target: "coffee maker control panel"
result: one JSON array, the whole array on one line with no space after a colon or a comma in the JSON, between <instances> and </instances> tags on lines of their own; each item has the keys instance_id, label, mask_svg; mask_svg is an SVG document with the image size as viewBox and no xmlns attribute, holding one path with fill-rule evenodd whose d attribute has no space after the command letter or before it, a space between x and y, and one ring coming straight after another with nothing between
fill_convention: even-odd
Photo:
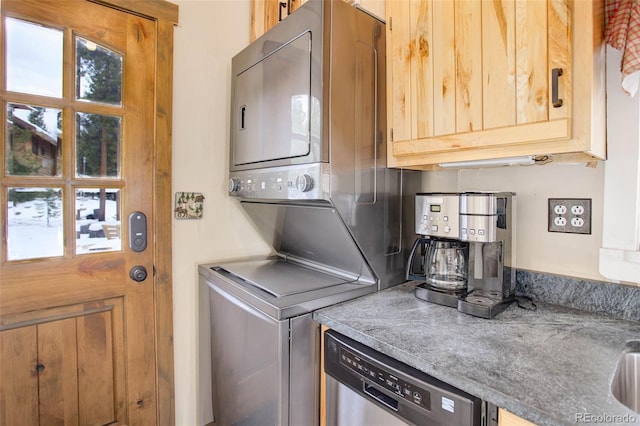
<instances>
[{"instance_id":1,"label":"coffee maker control panel","mask_svg":"<svg viewBox=\"0 0 640 426\"><path fill-rule=\"evenodd\" d=\"M486 242L488 243L496 241L496 235L495 216L481 216L461 215L460 218L461 236L460 237L462 241L477 242Z\"/></svg>"},{"instance_id":2,"label":"coffee maker control panel","mask_svg":"<svg viewBox=\"0 0 640 426\"><path fill-rule=\"evenodd\" d=\"M430 193L428 194L416 194L415 222L416 226L415 230L416 234L455 239L460 238L459 215L460 204L459 201L459 194L443 193Z\"/></svg>"}]
</instances>

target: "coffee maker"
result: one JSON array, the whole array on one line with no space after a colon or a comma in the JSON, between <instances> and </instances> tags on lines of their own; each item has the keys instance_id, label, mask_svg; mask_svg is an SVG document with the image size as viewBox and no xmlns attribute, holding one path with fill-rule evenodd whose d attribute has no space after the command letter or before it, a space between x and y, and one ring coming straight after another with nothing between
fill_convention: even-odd
<instances>
[{"instance_id":1,"label":"coffee maker","mask_svg":"<svg viewBox=\"0 0 640 426\"><path fill-rule=\"evenodd\" d=\"M430 302L453 307L457 307L459 297L467 294L468 284L468 272L469 244L460 239L460 223L459 219L460 193L425 193L416 195L415 214L416 233L422 235L415 242L411 252L407 269L407 279L423 282L415 288L416 297Z\"/></svg>"},{"instance_id":2,"label":"coffee maker","mask_svg":"<svg viewBox=\"0 0 640 426\"><path fill-rule=\"evenodd\" d=\"M427 301L457 308L461 312L484 318L492 318L504 309L514 299L515 279L515 261L514 218L516 195L510 192L465 192L461 193L426 193L416 194L416 233L422 235L416 241L408 264L407 279L424 281L415 290L416 297Z\"/></svg>"}]
</instances>

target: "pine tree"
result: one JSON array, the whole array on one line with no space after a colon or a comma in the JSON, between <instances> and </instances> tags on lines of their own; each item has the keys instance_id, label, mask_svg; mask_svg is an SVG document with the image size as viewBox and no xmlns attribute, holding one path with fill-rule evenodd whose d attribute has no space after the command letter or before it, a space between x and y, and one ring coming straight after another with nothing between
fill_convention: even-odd
<instances>
[{"instance_id":1,"label":"pine tree","mask_svg":"<svg viewBox=\"0 0 640 426\"><path fill-rule=\"evenodd\" d=\"M45 131L48 129L44 121L44 117L45 107L40 107L34 106L28 117L29 122L37 126L41 129Z\"/></svg>"},{"instance_id":2,"label":"pine tree","mask_svg":"<svg viewBox=\"0 0 640 426\"><path fill-rule=\"evenodd\" d=\"M77 113L76 117L77 125L76 146L77 152L77 170L89 176L104 177L115 177L119 176L121 121L120 117L85 113ZM122 97L122 57L104 48L88 43L82 39L78 39L77 46L77 95L83 99L103 103L120 105ZM104 221L106 206L106 189L100 188L100 204L98 220Z\"/></svg>"}]
</instances>

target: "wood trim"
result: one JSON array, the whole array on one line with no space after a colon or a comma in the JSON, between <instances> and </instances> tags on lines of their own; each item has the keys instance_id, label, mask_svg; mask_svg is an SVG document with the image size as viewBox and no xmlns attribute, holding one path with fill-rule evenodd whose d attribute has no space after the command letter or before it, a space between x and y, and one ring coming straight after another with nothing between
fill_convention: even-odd
<instances>
[{"instance_id":1,"label":"wood trim","mask_svg":"<svg viewBox=\"0 0 640 426\"><path fill-rule=\"evenodd\" d=\"M155 194L154 201L157 227L155 231L155 249L156 269L155 282L157 351L158 421L158 425L173 425L175 420L174 365L173 330L172 263L172 159L173 49L173 23L161 20L158 24L158 40L162 42L158 45L157 82L163 82L156 87L157 106L156 111Z\"/></svg>"},{"instance_id":2,"label":"wood trim","mask_svg":"<svg viewBox=\"0 0 640 426\"><path fill-rule=\"evenodd\" d=\"M320 370L320 426L327 426L326 409L326 375L324 367L324 354L325 348L324 346L325 332L329 330L327 326L321 324L321 331L320 338L321 336Z\"/></svg>"},{"instance_id":3,"label":"wood trim","mask_svg":"<svg viewBox=\"0 0 640 426\"><path fill-rule=\"evenodd\" d=\"M167 21L174 25L178 25L179 9L177 5L164 0L138 0L134 1L128 0L88 0L96 3L101 4L121 10L125 12L139 15L159 21Z\"/></svg>"},{"instance_id":4,"label":"wood trim","mask_svg":"<svg viewBox=\"0 0 640 426\"><path fill-rule=\"evenodd\" d=\"M155 263L154 268L154 289L156 340L157 425L175 425L175 403L173 333L172 260L172 195L171 191L172 173L172 133L173 53L174 35L173 28L178 22L178 6L165 0L88 0L130 13L141 15L156 21L157 42L156 51L156 83L155 88L156 110L155 118L154 209L156 220L153 234Z\"/></svg>"},{"instance_id":5,"label":"wood trim","mask_svg":"<svg viewBox=\"0 0 640 426\"><path fill-rule=\"evenodd\" d=\"M569 139L570 133L570 121L565 119L551 122L527 124L515 127L510 127L447 135L437 137L413 140L393 142L393 155L397 157L408 156L431 153L456 152L465 149L471 149L501 147L543 141L553 141L561 139Z\"/></svg>"},{"instance_id":6,"label":"wood trim","mask_svg":"<svg viewBox=\"0 0 640 426\"><path fill-rule=\"evenodd\" d=\"M541 164L554 163L554 164L563 163L567 164L584 163L593 168L593 164L603 159L590 152L579 151L572 151L571 141L565 141L561 146L556 142L545 142L533 145L528 144L511 147L507 150L501 147L484 150L469 150L458 152L451 152L431 154L425 154L414 157L409 156L395 158L389 167L394 167L417 170L441 170L439 163L455 162L460 161L482 160L489 158L500 158L520 156L545 156L549 158ZM559 154L550 154L550 152L558 152L560 151L564 152Z\"/></svg>"},{"instance_id":7,"label":"wood trim","mask_svg":"<svg viewBox=\"0 0 640 426\"><path fill-rule=\"evenodd\" d=\"M250 41L252 42L265 32L265 22L264 18L265 14L265 0L251 0L251 24Z\"/></svg>"}]
</instances>

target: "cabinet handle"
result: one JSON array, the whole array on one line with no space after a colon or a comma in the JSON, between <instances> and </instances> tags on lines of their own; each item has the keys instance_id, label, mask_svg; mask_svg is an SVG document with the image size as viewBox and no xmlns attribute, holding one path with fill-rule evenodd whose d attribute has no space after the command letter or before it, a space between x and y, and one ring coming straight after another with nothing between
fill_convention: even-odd
<instances>
[{"instance_id":1,"label":"cabinet handle","mask_svg":"<svg viewBox=\"0 0 640 426\"><path fill-rule=\"evenodd\" d=\"M562 107L563 103L563 99L559 99L558 90L558 81L559 77L563 75L563 68L552 68L552 104L554 108Z\"/></svg>"},{"instance_id":2,"label":"cabinet handle","mask_svg":"<svg viewBox=\"0 0 640 426\"><path fill-rule=\"evenodd\" d=\"M288 7L288 2L279 2L279 13L278 11L279 18L278 20L279 22L283 20L284 19L282 16L282 10L285 9L289 10Z\"/></svg>"}]
</instances>

